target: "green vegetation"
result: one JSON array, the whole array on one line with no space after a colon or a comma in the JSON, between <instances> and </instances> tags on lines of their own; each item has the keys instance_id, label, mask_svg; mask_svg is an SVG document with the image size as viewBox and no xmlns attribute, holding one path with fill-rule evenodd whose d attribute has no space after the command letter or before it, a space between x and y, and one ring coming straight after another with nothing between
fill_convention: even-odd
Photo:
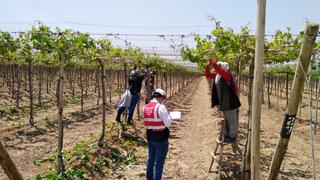
<instances>
[{"instance_id":1,"label":"green vegetation","mask_svg":"<svg viewBox=\"0 0 320 180\"><path fill-rule=\"evenodd\" d=\"M140 146L146 148L146 144L139 142L138 138L134 136L129 135L125 134L125 135L121 141L117 139L116 135L113 137L111 137L115 143L109 146L105 146L101 148L97 148L95 144L98 138L98 135L92 135L89 138L82 140L75 144L71 150L63 152L63 157L66 163L66 171L62 173L58 173L55 169L57 158L57 153L52 154L45 157L41 159L36 160L35 159L33 163L38 166L43 166L41 165L48 164L52 170L42 175L37 175L35 179L39 180L54 179L58 180L63 179L72 179L76 178L85 179L89 179L96 174L104 175L102 177L112 177L114 172L123 170L127 165L134 163L137 159L135 152L136 148Z\"/></svg>"},{"instance_id":2,"label":"green vegetation","mask_svg":"<svg viewBox=\"0 0 320 180\"><path fill-rule=\"evenodd\" d=\"M17 35L6 32L0 31L0 63L21 64L43 65L58 66L60 53L64 54L66 58L66 67L99 67L98 59L103 57L107 58L107 66L116 69L122 68L121 64L114 63L115 60L118 61L130 60L130 66L135 66L142 67L148 64L158 71L187 71L187 69L180 65L166 61L166 60L159 57L149 56L142 53L140 49L132 48L124 49L113 47L110 41L104 39L100 40L93 39L89 34L71 30L69 29L63 30L59 28L52 32L48 26L38 23L29 31Z\"/></svg>"},{"instance_id":3,"label":"green vegetation","mask_svg":"<svg viewBox=\"0 0 320 180\"><path fill-rule=\"evenodd\" d=\"M211 57L215 57L219 60L228 62L234 71L244 70L250 64L250 60L254 58L255 42L255 36L250 34L250 30L247 26L243 26L239 32L235 32L232 28L225 28L221 26L221 22L211 19L215 22L215 27L211 32L211 37L202 38L197 36L194 40L197 44L195 48L183 47L181 52L184 60L197 63L202 72ZM271 64L289 62L297 59L299 54L303 33L303 31L297 35L291 33L291 29L288 27L286 31L277 30L274 35L267 35L265 39L265 64ZM319 41L315 43L314 54L317 58L320 51L320 43ZM312 64L313 69L319 69L320 63L314 61ZM285 67L283 70L292 70Z\"/></svg>"}]
</instances>

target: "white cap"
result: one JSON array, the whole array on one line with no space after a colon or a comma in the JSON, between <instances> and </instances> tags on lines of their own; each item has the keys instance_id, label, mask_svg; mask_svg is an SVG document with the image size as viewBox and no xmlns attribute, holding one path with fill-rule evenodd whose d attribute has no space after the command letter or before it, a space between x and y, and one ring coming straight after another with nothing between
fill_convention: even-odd
<instances>
[{"instance_id":1,"label":"white cap","mask_svg":"<svg viewBox=\"0 0 320 180\"><path fill-rule=\"evenodd\" d=\"M156 93L162 95L160 96L166 97L166 94L164 90L160 89L156 89L152 94L153 95Z\"/></svg>"},{"instance_id":2,"label":"white cap","mask_svg":"<svg viewBox=\"0 0 320 180\"><path fill-rule=\"evenodd\" d=\"M216 63L219 65L222 66L224 62L220 61Z\"/></svg>"},{"instance_id":3,"label":"white cap","mask_svg":"<svg viewBox=\"0 0 320 180\"><path fill-rule=\"evenodd\" d=\"M230 67L228 63L226 62L224 62L223 69L226 70L230 70Z\"/></svg>"},{"instance_id":4,"label":"white cap","mask_svg":"<svg viewBox=\"0 0 320 180\"><path fill-rule=\"evenodd\" d=\"M229 70L230 68L229 64L226 62L221 62L220 60L217 64L221 66L221 68L225 70Z\"/></svg>"},{"instance_id":5,"label":"white cap","mask_svg":"<svg viewBox=\"0 0 320 180\"><path fill-rule=\"evenodd\" d=\"M137 76L141 73L137 70L132 70L130 74L132 76Z\"/></svg>"}]
</instances>

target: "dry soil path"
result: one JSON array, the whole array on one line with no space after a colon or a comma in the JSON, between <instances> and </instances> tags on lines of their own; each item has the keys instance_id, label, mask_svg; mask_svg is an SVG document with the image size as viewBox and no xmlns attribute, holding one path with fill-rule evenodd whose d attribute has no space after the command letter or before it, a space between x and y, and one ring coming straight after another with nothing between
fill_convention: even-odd
<instances>
[{"instance_id":1,"label":"dry soil path","mask_svg":"<svg viewBox=\"0 0 320 180\"><path fill-rule=\"evenodd\" d=\"M205 178L204 169L206 172L211 160L210 154L215 144L215 139L217 132L216 122L212 116L213 110L211 107L209 85L206 78L202 77L199 81L197 86L195 86L194 91L191 95L185 98L185 107L189 110L182 114L183 117L181 121L175 122L171 132L172 132L172 136L170 140L170 151L166 163L164 177L168 179L201 179Z\"/></svg>"}]
</instances>

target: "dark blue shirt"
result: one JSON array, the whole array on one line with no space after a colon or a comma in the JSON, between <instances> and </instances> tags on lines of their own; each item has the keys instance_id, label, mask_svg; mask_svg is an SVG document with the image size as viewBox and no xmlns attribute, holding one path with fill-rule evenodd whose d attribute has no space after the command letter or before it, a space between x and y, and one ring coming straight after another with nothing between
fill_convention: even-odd
<instances>
[{"instance_id":1,"label":"dark blue shirt","mask_svg":"<svg viewBox=\"0 0 320 180\"><path fill-rule=\"evenodd\" d=\"M142 84L142 80L143 81L145 77L144 75L139 75L141 76L130 76L129 79L129 89L132 95L135 95L140 94Z\"/></svg>"}]
</instances>

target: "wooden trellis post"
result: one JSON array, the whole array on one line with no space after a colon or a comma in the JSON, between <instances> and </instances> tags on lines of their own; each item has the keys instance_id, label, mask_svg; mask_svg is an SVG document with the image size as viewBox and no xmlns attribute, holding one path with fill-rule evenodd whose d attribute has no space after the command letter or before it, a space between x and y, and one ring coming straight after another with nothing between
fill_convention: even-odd
<instances>
[{"instance_id":1,"label":"wooden trellis post","mask_svg":"<svg viewBox=\"0 0 320 180\"><path fill-rule=\"evenodd\" d=\"M289 76L289 72L286 72L286 109L288 106L288 88Z\"/></svg>"},{"instance_id":2,"label":"wooden trellis post","mask_svg":"<svg viewBox=\"0 0 320 180\"><path fill-rule=\"evenodd\" d=\"M63 172L65 169L63 162L63 157L62 153L63 145L63 93L64 83L63 85L64 77L64 68L65 54L61 52L60 55L60 67L59 71L58 90L58 148L57 167L57 171L59 172Z\"/></svg>"},{"instance_id":3,"label":"wooden trellis post","mask_svg":"<svg viewBox=\"0 0 320 180\"><path fill-rule=\"evenodd\" d=\"M291 135L297 112L301 96L304 90L305 74L308 70L309 65L313 47L319 27L318 24L311 23L307 23L306 28L304 32L304 36L302 46L300 51L298 64L297 64L295 73L294 80L290 94L288 105L282 126L280 134L273 158L269 169L268 180L272 180L276 179L288 146L289 140Z\"/></svg>"},{"instance_id":4,"label":"wooden trellis post","mask_svg":"<svg viewBox=\"0 0 320 180\"><path fill-rule=\"evenodd\" d=\"M245 149L243 155L243 169L244 177L246 180L250 179L251 175L250 176L251 157L251 140L250 142L251 136L251 130L250 132L252 119L251 117L252 107L252 89L254 74L254 58L252 58L251 57L249 66L248 83L248 102L249 106L248 113L248 124L247 129L248 127L247 134L247 140L245 145Z\"/></svg>"},{"instance_id":5,"label":"wooden trellis post","mask_svg":"<svg viewBox=\"0 0 320 180\"><path fill-rule=\"evenodd\" d=\"M104 60L105 59L101 58L99 59L99 63L101 67L101 78L102 96L102 113L103 111L102 118L102 130L101 135L98 142L98 146L101 147L102 147L104 143L103 142L105 136L106 118L106 91L105 84L106 74Z\"/></svg>"},{"instance_id":6,"label":"wooden trellis post","mask_svg":"<svg viewBox=\"0 0 320 180\"><path fill-rule=\"evenodd\" d=\"M258 0L257 7L258 7L257 18L256 44L255 62L253 88L252 105L251 128L252 126L251 139L251 180L260 180L260 128L261 110L262 90L263 68L264 46L265 24L266 0Z\"/></svg>"},{"instance_id":7,"label":"wooden trellis post","mask_svg":"<svg viewBox=\"0 0 320 180\"><path fill-rule=\"evenodd\" d=\"M10 180L23 180L23 179L17 168L12 160L9 155L2 143L0 140L0 163L5 172Z\"/></svg>"}]
</instances>

